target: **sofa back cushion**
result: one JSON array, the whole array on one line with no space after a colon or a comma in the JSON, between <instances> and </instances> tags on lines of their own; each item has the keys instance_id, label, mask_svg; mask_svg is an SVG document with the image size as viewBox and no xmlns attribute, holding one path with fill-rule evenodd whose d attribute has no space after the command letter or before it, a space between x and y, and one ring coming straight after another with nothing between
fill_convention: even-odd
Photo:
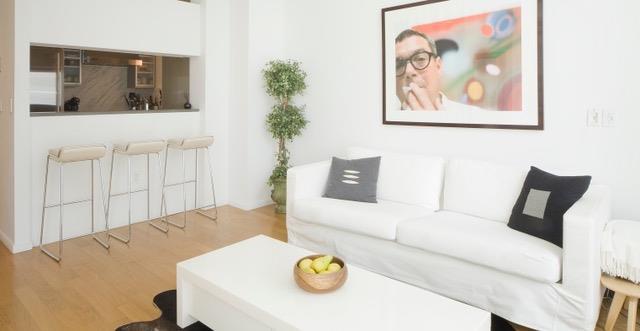
<instances>
[{"instance_id":1,"label":"sofa back cushion","mask_svg":"<svg viewBox=\"0 0 640 331\"><path fill-rule=\"evenodd\" d=\"M527 169L523 168L510 167L494 163L475 160L452 158L447 164L445 174L443 201L443 209L458 212L491 220L507 223L511 214L514 205L520 193L525 178L527 174Z\"/></svg>"},{"instance_id":2,"label":"sofa back cushion","mask_svg":"<svg viewBox=\"0 0 640 331\"><path fill-rule=\"evenodd\" d=\"M439 210L445 162L443 157L435 157L413 154L394 153L370 149L354 147L349 149L348 154L349 158L353 159L378 156L382 156L381 160L378 181L378 198L386 200L421 206L434 210Z\"/></svg>"}]
</instances>

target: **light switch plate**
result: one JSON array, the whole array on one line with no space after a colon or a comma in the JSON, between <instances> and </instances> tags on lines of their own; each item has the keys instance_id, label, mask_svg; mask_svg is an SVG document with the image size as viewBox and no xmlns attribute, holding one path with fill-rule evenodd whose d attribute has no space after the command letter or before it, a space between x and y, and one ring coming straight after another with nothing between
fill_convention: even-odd
<instances>
[{"instance_id":1,"label":"light switch plate","mask_svg":"<svg viewBox=\"0 0 640 331\"><path fill-rule=\"evenodd\" d=\"M602 126L602 111L598 109L589 109L587 113L587 126L590 127L598 127Z\"/></svg>"},{"instance_id":2,"label":"light switch plate","mask_svg":"<svg viewBox=\"0 0 640 331\"><path fill-rule=\"evenodd\" d=\"M616 113L614 112L604 112L603 115L602 119L602 123L604 127L615 127L616 117Z\"/></svg>"}]
</instances>

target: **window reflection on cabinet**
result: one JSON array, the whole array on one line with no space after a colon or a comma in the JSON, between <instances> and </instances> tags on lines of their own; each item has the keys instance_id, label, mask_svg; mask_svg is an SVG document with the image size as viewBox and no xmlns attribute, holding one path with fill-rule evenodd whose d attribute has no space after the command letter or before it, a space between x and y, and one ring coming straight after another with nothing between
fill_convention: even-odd
<instances>
[{"instance_id":1,"label":"window reflection on cabinet","mask_svg":"<svg viewBox=\"0 0 640 331\"><path fill-rule=\"evenodd\" d=\"M63 49L63 75L64 85L70 86L75 85L80 85L82 81L82 70L81 66L82 62L82 51L75 49Z\"/></svg>"},{"instance_id":2,"label":"window reflection on cabinet","mask_svg":"<svg viewBox=\"0 0 640 331\"><path fill-rule=\"evenodd\" d=\"M139 55L140 61L131 67L129 71L129 88L155 88L155 57L153 56Z\"/></svg>"}]
</instances>

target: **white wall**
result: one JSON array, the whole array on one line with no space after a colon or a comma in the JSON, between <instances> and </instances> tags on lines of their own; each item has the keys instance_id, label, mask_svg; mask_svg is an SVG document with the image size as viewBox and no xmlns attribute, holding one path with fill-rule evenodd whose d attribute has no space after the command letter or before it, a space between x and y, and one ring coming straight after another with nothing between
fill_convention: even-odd
<instances>
[{"instance_id":1,"label":"white wall","mask_svg":"<svg viewBox=\"0 0 640 331\"><path fill-rule=\"evenodd\" d=\"M210 38L215 39L217 31L210 29L204 32L200 4L170 0L155 0L151 12L148 1L135 0L101 1L66 0L55 2L40 0L22 0L15 3L15 71L14 156L13 163L15 170L13 233L12 238L14 242L10 249L15 252L30 249L37 241L39 234L45 163L47 149L63 145L118 142L206 134L212 134L217 137L212 153L218 181L217 194L219 206L227 202L226 171L226 108L222 99L223 110L217 108L218 95L210 96L206 91L221 85L225 78L212 78L211 71L206 75L207 63L215 62L216 58L199 56L203 51L202 34L208 31ZM191 102L195 108L201 108L200 113L118 115L30 118L29 113L29 47L31 43L170 55L192 56L191 68L193 93ZM72 165L65 172L65 199L84 198L89 194L88 165ZM87 204L66 207L65 238L88 233L90 224ZM126 197L114 202L112 226L124 225L126 221ZM134 217L137 222L146 217L146 197L141 194L134 199ZM144 161L138 160L134 165L134 187L140 188L146 181ZM55 239L57 214L53 209L47 215L51 221L47 226L45 237L47 241ZM118 191L123 191L126 174L125 163L120 162L116 174ZM49 198L52 203L57 199L57 169L53 165ZM168 175L171 181L179 180L179 160L176 154L169 159L175 170ZM178 189L170 194L170 211L176 211L181 201ZM96 202L98 225L103 226L100 203ZM159 199L151 203L151 216L157 215ZM211 198L208 192L199 198L200 204L210 203ZM106 183L109 158L102 164ZM141 13L153 13L153 19L145 20ZM188 195L189 205L194 201L190 191ZM158 175L152 163L152 176ZM188 155L187 164L192 164L192 156ZM186 175L193 176L192 165ZM152 193L157 197L157 186ZM207 191L201 186L202 193Z\"/></svg>"},{"instance_id":2,"label":"white wall","mask_svg":"<svg viewBox=\"0 0 640 331\"><path fill-rule=\"evenodd\" d=\"M201 107L204 111L200 120L201 131L214 136L215 140L213 147L213 162L216 196L218 205L228 203L229 181L229 110L230 53L229 49L230 37L230 0L209 0L201 2L201 57L193 58L191 64L191 93L194 98L199 98ZM205 198L201 203L212 200L208 185L201 185L199 196ZM204 166L199 176L208 176L207 170Z\"/></svg>"},{"instance_id":3,"label":"white wall","mask_svg":"<svg viewBox=\"0 0 640 331\"><path fill-rule=\"evenodd\" d=\"M12 153L13 137L12 132L13 128L11 108L10 109L13 98L13 81L14 23L14 0L2 0L0 3L0 240L8 247L13 247L13 235L14 231L13 216L13 166L12 162L13 157Z\"/></svg>"},{"instance_id":4,"label":"white wall","mask_svg":"<svg viewBox=\"0 0 640 331\"><path fill-rule=\"evenodd\" d=\"M196 56L200 54L200 7L196 4L173 0L115 0L103 1L69 0L58 1L42 0L19 0L25 3L30 33L30 41L34 43L62 45L101 49L164 54L169 55L185 55Z\"/></svg>"},{"instance_id":5,"label":"white wall","mask_svg":"<svg viewBox=\"0 0 640 331\"><path fill-rule=\"evenodd\" d=\"M546 169L558 169L580 174L592 174L595 182L609 184L614 194L614 217L640 219L640 211L637 207L640 157L638 150L640 114L635 90L640 72L640 62L636 58L640 50L640 40L637 36L640 26L636 13L640 12L640 2L615 0L603 7L602 2L577 0L544 1L545 130L541 132L500 130L389 126L381 125L381 26L380 9L407 2L387 0L355 1L328 0L323 2L290 0L286 7L286 38L287 56L300 60L309 74L307 94L299 100L306 105L310 124L302 137L293 143L292 163L299 164L325 159L333 155L344 155L348 146L360 145L400 151L468 157L521 165L536 165ZM592 108L600 108L617 113L616 128L591 128L586 126L586 111Z\"/></svg>"},{"instance_id":6,"label":"white wall","mask_svg":"<svg viewBox=\"0 0 640 331\"><path fill-rule=\"evenodd\" d=\"M275 143L266 130L265 119L274 101L266 95L261 71L269 60L285 58L285 46L284 42L285 30L285 0L237 0L232 2L231 13L231 69L230 94L231 98L230 127L230 180L234 184L230 186L230 203L244 209L251 209L271 203L269 188L266 183L274 164Z\"/></svg>"}]
</instances>

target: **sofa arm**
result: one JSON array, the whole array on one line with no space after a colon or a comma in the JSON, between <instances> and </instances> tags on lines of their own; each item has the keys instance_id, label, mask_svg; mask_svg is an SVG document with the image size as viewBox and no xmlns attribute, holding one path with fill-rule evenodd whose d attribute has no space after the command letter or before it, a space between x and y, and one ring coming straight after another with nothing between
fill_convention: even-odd
<instances>
[{"instance_id":1,"label":"sofa arm","mask_svg":"<svg viewBox=\"0 0 640 331\"><path fill-rule=\"evenodd\" d=\"M599 311L599 306L601 298L600 283L600 251L601 237L605 224L610 220L610 194L607 187L596 185L592 185L581 199L574 204L565 214L563 220L563 274L562 285L566 291L579 298L579 302L584 302L585 306L581 310L591 318L597 318Z\"/></svg>"},{"instance_id":2,"label":"sofa arm","mask_svg":"<svg viewBox=\"0 0 640 331\"><path fill-rule=\"evenodd\" d=\"M324 192L327 180L331 162L328 161L319 162L290 168L287 173L287 213L291 214L293 206L295 200L300 199L316 197L321 197Z\"/></svg>"}]
</instances>

